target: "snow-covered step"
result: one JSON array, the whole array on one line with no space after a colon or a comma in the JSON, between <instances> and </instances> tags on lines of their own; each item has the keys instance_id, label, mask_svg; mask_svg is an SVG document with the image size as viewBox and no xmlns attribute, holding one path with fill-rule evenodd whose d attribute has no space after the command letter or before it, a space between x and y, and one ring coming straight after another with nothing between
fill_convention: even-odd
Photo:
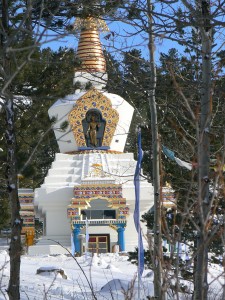
<instances>
[{"instance_id":1,"label":"snow-covered step","mask_svg":"<svg viewBox=\"0 0 225 300\"><path fill-rule=\"evenodd\" d=\"M49 169L48 176L60 175L73 174L74 174L74 170L75 168L69 167L70 168L59 168ZM77 168L76 169L79 171L81 169Z\"/></svg>"},{"instance_id":2,"label":"snow-covered step","mask_svg":"<svg viewBox=\"0 0 225 300\"><path fill-rule=\"evenodd\" d=\"M81 175L81 168L75 167L77 168L73 168L73 174L77 174Z\"/></svg>"},{"instance_id":3,"label":"snow-covered step","mask_svg":"<svg viewBox=\"0 0 225 300\"><path fill-rule=\"evenodd\" d=\"M116 159L122 160L126 159L127 160L134 160L134 156L133 153L121 153L117 155L113 154L107 154L108 158L108 159L113 161L114 160L118 160Z\"/></svg>"},{"instance_id":4,"label":"snow-covered step","mask_svg":"<svg viewBox=\"0 0 225 300\"><path fill-rule=\"evenodd\" d=\"M52 168L69 167L76 167L82 165L82 161L78 161L77 159L77 161L71 160L67 160L63 161L54 161L52 164Z\"/></svg>"},{"instance_id":5,"label":"snow-covered step","mask_svg":"<svg viewBox=\"0 0 225 300\"><path fill-rule=\"evenodd\" d=\"M37 243L39 245L53 245L54 243L53 241L59 242L60 244L70 246L71 244L71 236L69 235L67 236L48 236L40 238Z\"/></svg>"},{"instance_id":6,"label":"snow-covered step","mask_svg":"<svg viewBox=\"0 0 225 300\"><path fill-rule=\"evenodd\" d=\"M79 157L78 155L74 155L62 153L57 153L56 156L55 160L75 160L79 158Z\"/></svg>"},{"instance_id":7,"label":"snow-covered step","mask_svg":"<svg viewBox=\"0 0 225 300\"><path fill-rule=\"evenodd\" d=\"M75 182L80 181L81 177L80 174L76 174L78 175L73 175L71 179L71 182Z\"/></svg>"},{"instance_id":8,"label":"snow-covered step","mask_svg":"<svg viewBox=\"0 0 225 300\"><path fill-rule=\"evenodd\" d=\"M120 162L124 162L122 161L126 162L130 162L134 163L136 162L129 158L118 159L115 157L112 159L109 158L108 161L113 162L119 161Z\"/></svg>"},{"instance_id":9,"label":"snow-covered step","mask_svg":"<svg viewBox=\"0 0 225 300\"><path fill-rule=\"evenodd\" d=\"M47 184L45 183L41 185L41 188L45 188L49 187L54 188L60 188L69 186L69 182L62 182L58 183L47 183Z\"/></svg>"},{"instance_id":10,"label":"snow-covered step","mask_svg":"<svg viewBox=\"0 0 225 300\"><path fill-rule=\"evenodd\" d=\"M123 161L109 161L110 164L114 166L119 166L117 167L123 166L123 167L125 166L134 168L136 165L137 164L131 161L127 161L121 160Z\"/></svg>"},{"instance_id":11,"label":"snow-covered step","mask_svg":"<svg viewBox=\"0 0 225 300\"><path fill-rule=\"evenodd\" d=\"M60 175L56 176L49 176L45 178L45 183L56 183L67 182L71 182L72 178L72 176L67 176Z\"/></svg>"},{"instance_id":12,"label":"snow-covered step","mask_svg":"<svg viewBox=\"0 0 225 300\"><path fill-rule=\"evenodd\" d=\"M69 185L69 187L80 186L81 181L80 180L76 182L74 181L75 182L70 182Z\"/></svg>"}]
</instances>

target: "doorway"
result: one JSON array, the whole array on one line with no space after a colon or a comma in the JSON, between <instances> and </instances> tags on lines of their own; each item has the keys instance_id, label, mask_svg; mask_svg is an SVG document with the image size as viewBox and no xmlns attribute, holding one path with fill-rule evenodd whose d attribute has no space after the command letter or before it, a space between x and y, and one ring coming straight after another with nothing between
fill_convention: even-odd
<instances>
[{"instance_id":1,"label":"doorway","mask_svg":"<svg viewBox=\"0 0 225 300\"><path fill-rule=\"evenodd\" d=\"M91 235L89 236L88 251L92 253L105 253L110 252L110 246L109 248L110 243L110 239L109 234L103 234L99 235Z\"/></svg>"}]
</instances>

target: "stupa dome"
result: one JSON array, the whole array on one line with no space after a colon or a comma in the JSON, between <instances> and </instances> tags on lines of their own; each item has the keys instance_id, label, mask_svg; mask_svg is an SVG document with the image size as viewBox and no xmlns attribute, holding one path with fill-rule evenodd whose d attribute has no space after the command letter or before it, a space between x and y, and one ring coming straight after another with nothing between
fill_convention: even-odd
<instances>
[{"instance_id":1,"label":"stupa dome","mask_svg":"<svg viewBox=\"0 0 225 300\"><path fill-rule=\"evenodd\" d=\"M75 151L96 149L123 152L125 145L134 109L128 102L118 95L98 90L94 88L86 92L82 92L75 94L68 95L64 98L58 100L49 110L49 114L50 118L55 117L57 121L54 126L54 131L59 147L61 153L69 153ZM91 145L86 136L88 132L88 123L93 115L94 115L99 126L97 134L97 145ZM61 126L66 120L69 125L65 131L60 129Z\"/></svg>"}]
</instances>

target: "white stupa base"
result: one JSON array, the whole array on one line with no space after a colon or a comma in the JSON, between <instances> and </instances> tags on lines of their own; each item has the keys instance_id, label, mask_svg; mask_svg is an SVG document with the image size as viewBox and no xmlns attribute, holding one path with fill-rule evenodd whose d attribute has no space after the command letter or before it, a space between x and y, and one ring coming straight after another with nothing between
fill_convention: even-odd
<instances>
[{"instance_id":1,"label":"white stupa base","mask_svg":"<svg viewBox=\"0 0 225 300\"><path fill-rule=\"evenodd\" d=\"M78 82L80 83L80 86L81 90L85 89L87 84L90 84L97 89L101 90L105 88L106 84L107 84L108 76L106 73L98 72L89 73L87 72L75 72L73 81L74 85Z\"/></svg>"},{"instance_id":2,"label":"white stupa base","mask_svg":"<svg viewBox=\"0 0 225 300\"><path fill-rule=\"evenodd\" d=\"M34 204L38 213L45 221L44 229L45 235L30 251L43 251L47 254L60 254L65 250L60 249L54 241L59 242L62 246L71 247L71 227L70 220L67 216L67 208L74 196L74 186L84 185L118 184L122 184L122 194L129 208L129 216L127 216L127 225L124 232L125 244L125 251L134 251L137 244L137 233L134 225L133 214L135 206L135 194L133 180L136 164L132 153L128 153L114 154L100 151L98 152L88 152L84 154L66 154L58 153L41 187L35 190ZM142 214L150 209L153 205L153 188L151 184L141 179L140 198L140 210ZM109 251L113 252L113 246L117 244L118 240L118 234L116 230L109 226L99 226L93 225L89 227L89 234L98 235L104 234L110 238ZM93 168L96 163L102 166L101 174L96 175ZM147 232L146 226L143 226L143 233ZM85 228L83 228L80 233L85 235ZM107 203L107 199L103 200L103 204ZM96 208L98 209L106 209L105 208ZM93 203L91 199L90 205Z\"/></svg>"},{"instance_id":3,"label":"white stupa base","mask_svg":"<svg viewBox=\"0 0 225 300\"><path fill-rule=\"evenodd\" d=\"M70 251L69 252L64 248L58 245L41 245L37 244L39 245L30 246L28 249L28 254L31 255L35 256L36 255L55 255L68 254L71 252L71 248L70 247L66 248Z\"/></svg>"}]
</instances>

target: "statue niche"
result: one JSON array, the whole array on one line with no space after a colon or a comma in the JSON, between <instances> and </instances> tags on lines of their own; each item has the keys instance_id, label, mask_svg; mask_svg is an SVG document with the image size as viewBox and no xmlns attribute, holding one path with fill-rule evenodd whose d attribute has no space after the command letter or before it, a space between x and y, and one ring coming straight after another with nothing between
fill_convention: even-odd
<instances>
[{"instance_id":1,"label":"statue niche","mask_svg":"<svg viewBox=\"0 0 225 300\"><path fill-rule=\"evenodd\" d=\"M86 114L86 118L82 120L83 131L85 136L86 145L87 147L96 148L101 147L104 134L106 121L102 118L101 112L96 109L90 109Z\"/></svg>"}]
</instances>

